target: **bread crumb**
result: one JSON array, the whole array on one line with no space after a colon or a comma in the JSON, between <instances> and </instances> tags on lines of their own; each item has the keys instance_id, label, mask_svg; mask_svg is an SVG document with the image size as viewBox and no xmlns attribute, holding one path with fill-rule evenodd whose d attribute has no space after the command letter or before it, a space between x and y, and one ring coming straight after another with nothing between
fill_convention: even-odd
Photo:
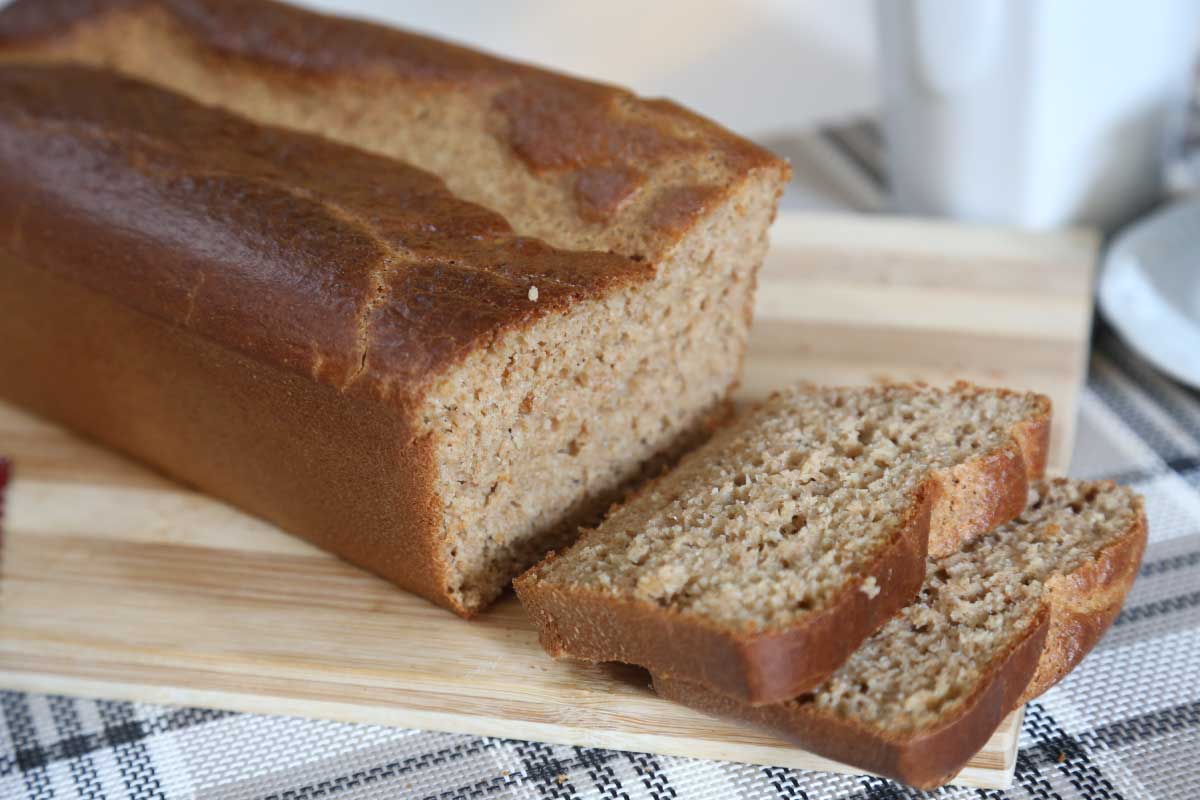
<instances>
[{"instance_id":1,"label":"bread crumb","mask_svg":"<svg viewBox=\"0 0 1200 800\"><path fill-rule=\"evenodd\" d=\"M861 583L859 589L870 598L873 599L880 593L881 589L878 584L875 576L869 576L866 580Z\"/></svg>"},{"instance_id":2,"label":"bread crumb","mask_svg":"<svg viewBox=\"0 0 1200 800\"><path fill-rule=\"evenodd\" d=\"M560 773L556 779L558 784L563 784L567 782L568 776L565 774Z\"/></svg>"},{"instance_id":3,"label":"bread crumb","mask_svg":"<svg viewBox=\"0 0 1200 800\"><path fill-rule=\"evenodd\" d=\"M668 563L647 571L640 575L637 581L635 590L636 594L644 599L652 599L657 600L669 598L679 591L687 582L689 574L685 567L678 563Z\"/></svg>"},{"instance_id":4,"label":"bread crumb","mask_svg":"<svg viewBox=\"0 0 1200 800\"><path fill-rule=\"evenodd\" d=\"M535 302L538 300L539 294L538 288L535 286L531 286L528 292L528 300Z\"/></svg>"},{"instance_id":5,"label":"bread crumb","mask_svg":"<svg viewBox=\"0 0 1200 800\"><path fill-rule=\"evenodd\" d=\"M628 559L635 564L639 564L649 552L649 547L645 541L634 541L629 547L626 554Z\"/></svg>"}]
</instances>

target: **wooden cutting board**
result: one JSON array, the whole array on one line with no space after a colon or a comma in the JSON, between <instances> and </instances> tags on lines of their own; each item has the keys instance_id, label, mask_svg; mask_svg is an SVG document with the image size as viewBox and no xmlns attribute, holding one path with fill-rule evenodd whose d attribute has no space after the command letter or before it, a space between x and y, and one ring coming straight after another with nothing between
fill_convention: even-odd
<instances>
[{"instance_id":1,"label":"wooden cutting board","mask_svg":"<svg viewBox=\"0 0 1200 800\"><path fill-rule=\"evenodd\" d=\"M556 663L543 654L518 604L510 597L475 622L464 622L256 520L10 406L0 404L0 453L14 459L16 476L7 502L0 596L0 687L4 688L297 715L834 771L848 769L739 725L710 718L654 697L643 672L630 667ZM1090 319L1090 283L1096 240L1085 234L1036 235L895 220L784 215L776 226L773 253L764 272L745 388L747 398L799 377L833 381L962 377L1047 391L1057 406L1053 464L1065 468ZM1013 714L958 779L963 784L1000 788L1011 784L1020 714Z\"/></svg>"},{"instance_id":2,"label":"wooden cutting board","mask_svg":"<svg viewBox=\"0 0 1200 800\"><path fill-rule=\"evenodd\" d=\"M832 214L782 214L773 229L771 251L761 276L755 320L743 382L743 395L753 398L801 378L822 383L860 383L891 380L923 380L942 385L958 380L1039 391L1051 397L1055 409L1049 469L1065 473L1073 445L1077 395L1085 377L1093 304L1093 282L1099 239L1093 231L1080 229L1043 233L897 217Z\"/></svg>"}]
</instances>

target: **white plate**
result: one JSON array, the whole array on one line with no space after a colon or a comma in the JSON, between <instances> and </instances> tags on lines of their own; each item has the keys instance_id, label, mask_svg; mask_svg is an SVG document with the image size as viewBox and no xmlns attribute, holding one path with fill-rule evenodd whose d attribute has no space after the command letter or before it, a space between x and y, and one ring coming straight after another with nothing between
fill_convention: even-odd
<instances>
[{"instance_id":1,"label":"white plate","mask_svg":"<svg viewBox=\"0 0 1200 800\"><path fill-rule=\"evenodd\" d=\"M1200 201L1188 201L1157 211L1123 231L1108 250L1100 280L1099 305L1105 317L1127 343L1163 372L1195 388L1200 388Z\"/></svg>"}]
</instances>

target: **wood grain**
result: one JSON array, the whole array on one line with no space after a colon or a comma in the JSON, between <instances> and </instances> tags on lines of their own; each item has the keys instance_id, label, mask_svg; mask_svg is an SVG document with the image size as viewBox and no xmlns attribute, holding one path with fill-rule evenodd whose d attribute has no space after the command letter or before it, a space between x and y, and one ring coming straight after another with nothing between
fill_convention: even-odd
<instances>
[{"instance_id":1,"label":"wood grain","mask_svg":"<svg viewBox=\"0 0 1200 800\"><path fill-rule=\"evenodd\" d=\"M631 667L553 662L538 647L535 633L511 596L475 622L465 622L264 524L13 407L0 404L0 454L14 459L0 587L0 687L307 716L844 772L843 767L736 724L716 720L654 697L644 673ZM892 378L944 380L964 376L1049 392L1057 405L1054 465L1065 468L1088 328L1094 239L1076 234L1037 236L981 230L967 233L928 223L784 216L777 227L776 246L765 270L744 399L800 377L839 382ZM1014 714L957 780L963 784L1000 788L1011 782L1020 716Z\"/></svg>"},{"instance_id":2,"label":"wood grain","mask_svg":"<svg viewBox=\"0 0 1200 800\"><path fill-rule=\"evenodd\" d=\"M751 401L782 385L802 379L828 384L923 380L941 385L959 379L1042 392L1051 397L1056 411L1049 464L1052 472L1065 473L1070 457L1078 392L1083 382L1091 327L1093 283L1099 237L1092 231L1029 232L1005 228L893 217L809 213L781 215L772 231L771 251L763 268L741 397Z\"/></svg>"}]
</instances>

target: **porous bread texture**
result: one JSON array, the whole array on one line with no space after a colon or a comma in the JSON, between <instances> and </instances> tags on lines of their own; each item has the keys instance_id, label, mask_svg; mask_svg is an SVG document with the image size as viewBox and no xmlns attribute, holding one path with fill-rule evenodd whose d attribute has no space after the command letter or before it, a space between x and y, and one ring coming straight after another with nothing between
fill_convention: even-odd
<instances>
[{"instance_id":1,"label":"porous bread texture","mask_svg":"<svg viewBox=\"0 0 1200 800\"><path fill-rule=\"evenodd\" d=\"M1115 619L1137 574L1148 531L1141 497L1110 482L1080 482L1058 479L1037 485L1026 512L953 555L928 561L926 581L918 598L864 643L820 687L795 699L759 707L739 702L702 684L654 674L654 688L661 695L711 713L747 720L775 731L818 754L925 789L941 785L960 772L1011 711L1044 692L1084 658Z\"/></svg>"},{"instance_id":2,"label":"porous bread texture","mask_svg":"<svg viewBox=\"0 0 1200 800\"><path fill-rule=\"evenodd\" d=\"M753 182L698 226L661 265L652 283L577 304L568 317L552 317L498 340L491 348L471 356L432 390L422 411L422 426L435 441L439 496L443 505L443 554L450 567L450 592L468 609L480 608L500 593L512 578L553 549L574 539L579 523L592 523L649 464L677 453L701 437L714 417L724 413L724 399L736 380L747 337L756 270L766 249L766 230L776 202L775 185Z\"/></svg>"},{"instance_id":3,"label":"porous bread texture","mask_svg":"<svg viewBox=\"0 0 1200 800\"><path fill-rule=\"evenodd\" d=\"M329 51L351 65L336 74L293 74L283 65L214 48L175 16L179 9L206 5L141 2L103 8L42 41L12 45L2 57L77 62L112 68L265 123L311 132L416 165L441 177L456 195L501 213L517 232L572 250L606 250L655 266L653 281L580 301L565 315L548 315L523 330L507 331L434 380L412 414L418 434L432 444L440 527L434 534L452 608L467 616L479 611L547 550L573 540L580 523L590 524L642 473L676 457L722 414L745 353L756 273L788 167L758 151L739 162L748 145L678 107L551 75L423 39L409 44L461 62L453 79L389 75L387 67L354 67L355 52ZM597 133L572 118L581 103L612 96L602 110L620 125L666 130L668 149L639 164L636 146L627 147L638 189L598 213L579 198L591 177L601 191L623 168L589 171L555 155L564 144L590 148ZM262 2L251 9L257 16L231 36L270 40L277 32L257 26L275 14L310 27L343 23ZM213 2L214 20L237 7ZM538 303L536 287L529 288L529 303Z\"/></svg>"},{"instance_id":4,"label":"porous bread texture","mask_svg":"<svg viewBox=\"0 0 1200 800\"><path fill-rule=\"evenodd\" d=\"M968 699L1036 619L1043 604L1047 584L1059 576L1068 576L1130 532L1137 522L1139 507L1132 490L1109 483L1082 483L1060 480L1039 485L1030 507L1016 519L972 543L961 552L929 563L926 581L919 597L869 639L806 703L891 733L915 731L936 724Z\"/></svg>"},{"instance_id":5,"label":"porous bread texture","mask_svg":"<svg viewBox=\"0 0 1200 800\"><path fill-rule=\"evenodd\" d=\"M541 566L531 579L650 603L742 633L785 629L829 605L845 588L861 581L868 564L909 516L918 490L934 470L952 468L1008 443L1014 428L1043 412L1044 399L1037 396L960 387L948 392L908 385L867 388L798 388L778 396L686 458L677 469L624 505L562 556ZM871 598L881 590L873 579L860 589Z\"/></svg>"}]
</instances>

